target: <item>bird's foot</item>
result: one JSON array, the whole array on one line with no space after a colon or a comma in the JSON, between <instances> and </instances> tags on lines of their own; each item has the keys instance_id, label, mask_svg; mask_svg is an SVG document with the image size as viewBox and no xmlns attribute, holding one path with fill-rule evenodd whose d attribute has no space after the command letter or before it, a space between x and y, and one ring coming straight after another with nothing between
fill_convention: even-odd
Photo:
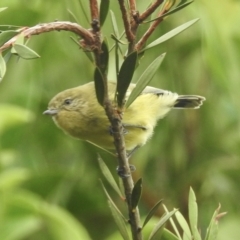
<instances>
[{"instance_id":1,"label":"bird's foot","mask_svg":"<svg viewBox=\"0 0 240 240\"><path fill-rule=\"evenodd\" d=\"M121 178L126 178L130 176L131 174L130 173L126 173L125 168L123 167L119 167L119 165L116 169L116 170L118 174ZM137 169L136 168L134 165L129 165L130 171L133 172Z\"/></svg>"},{"instance_id":2,"label":"bird's foot","mask_svg":"<svg viewBox=\"0 0 240 240\"><path fill-rule=\"evenodd\" d=\"M112 128L110 125L109 130L109 132L112 137L116 132L112 129ZM128 130L123 127L123 133L125 136L128 132Z\"/></svg>"}]
</instances>

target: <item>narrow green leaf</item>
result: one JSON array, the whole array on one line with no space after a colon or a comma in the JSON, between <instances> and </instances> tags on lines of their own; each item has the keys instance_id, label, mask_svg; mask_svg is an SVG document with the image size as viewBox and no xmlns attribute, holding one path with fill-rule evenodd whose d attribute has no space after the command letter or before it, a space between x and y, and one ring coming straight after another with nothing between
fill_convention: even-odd
<instances>
[{"instance_id":1,"label":"narrow green leaf","mask_svg":"<svg viewBox=\"0 0 240 240\"><path fill-rule=\"evenodd\" d=\"M89 141L86 142L88 142L94 146L104 151L114 157L117 157L115 156L117 155L112 152L100 146Z\"/></svg>"},{"instance_id":2,"label":"narrow green leaf","mask_svg":"<svg viewBox=\"0 0 240 240\"><path fill-rule=\"evenodd\" d=\"M111 20L113 28L114 33L117 38L119 38L119 33L118 26L114 12L111 10L110 9Z\"/></svg>"},{"instance_id":3,"label":"narrow green leaf","mask_svg":"<svg viewBox=\"0 0 240 240\"><path fill-rule=\"evenodd\" d=\"M115 209L124 221L125 222L127 222L127 220L123 215L116 205L115 204L110 196L107 191L105 187L104 186L104 185L100 179L100 181L101 185L107 198L110 203L111 201L111 204Z\"/></svg>"},{"instance_id":4,"label":"narrow green leaf","mask_svg":"<svg viewBox=\"0 0 240 240\"><path fill-rule=\"evenodd\" d=\"M15 30L13 29L17 30L16 33L20 33L18 31L21 27L22 29L22 26L12 25L0 25L0 32L8 31Z\"/></svg>"},{"instance_id":5,"label":"narrow green leaf","mask_svg":"<svg viewBox=\"0 0 240 240\"><path fill-rule=\"evenodd\" d=\"M171 226L172 224L172 227L178 238L178 240L182 240L181 236L178 230L178 228L172 218L170 218L170 221L169 219ZM163 209L164 207L165 212L169 212L166 206L163 204Z\"/></svg>"},{"instance_id":6,"label":"narrow green leaf","mask_svg":"<svg viewBox=\"0 0 240 240\"><path fill-rule=\"evenodd\" d=\"M93 55L91 51L87 51L83 50L84 53L90 61L91 63L95 63L94 60ZM76 43L79 48L82 48L81 45L80 45L78 40L71 36L70 35L70 39L75 43Z\"/></svg>"},{"instance_id":7,"label":"narrow green leaf","mask_svg":"<svg viewBox=\"0 0 240 240\"><path fill-rule=\"evenodd\" d=\"M206 235L205 240L215 240L217 239L218 229L218 224L219 220L222 216L226 215L226 212L220 213L221 204L220 206L219 204L219 206L215 211L213 215L208 228L207 231Z\"/></svg>"},{"instance_id":8,"label":"narrow green leaf","mask_svg":"<svg viewBox=\"0 0 240 240\"><path fill-rule=\"evenodd\" d=\"M99 104L103 106L105 91L104 82L104 78L102 74L100 69L97 67L96 67L94 72L94 76L95 90L97 99Z\"/></svg>"},{"instance_id":9,"label":"narrow green leaf","mask_svg":"<svg viewBox=\"0 0 240 240\"><path fill-rule=\"evenodd\" d=\"M149 221L155 213L157 210L159 206L163 201L162 199L158 201L149 212L144 221L142 228L144 228L144 227Z\"/></svg>"},{"instance_id":10,"label":"narrow green leaf","mask_svg":"<svg viewBox=\"0 0 240 240\"><path fill-rule=\"evenodd\" d=\"M112 38L121 44L125 45L129 44L121 40L125 33L125 31L123 31L121 35L118 37L114 35L116 34L111 34L111 38ZM110 49L109 52L110 52L114 49L115 45L114 43L113 45ZM121 48L119 48L120 51L122 56L124 57L124 53L123 55Z\"/></svg>"},{"instance_id":11,"label":"narrow green leaf","mask_svg":"<svg viewBox=\"0 0 240 240\"><path fill-rule=\"evenodd\" d=\"M154 19L152 19L148 21L144 21L144 23L147 23L155 21L158 19L163 18L176 12L186 7L192 3L194 1L189 1L191 2L187 2L181 5L178 5L177 7L170 11L162 15L161 16Z\"/></svg>"},{"instance_id":12,"label":"narrow green leaf","mask_svg":"<svg viewBox=\"0 0 240 240\"><path fill-rule=\"evenodd\" d=\"M14 47L15 44L24 45L24 36L22 33L18 35L16 41L14 43L13 47L11 49L11 53L17 55L19 55L15 48ZM26 43L25 44L26 46Z\"/></svg>"},{"instance_id":13,"label":"narrow green leaf","mask_svg":"<svg viewBox=\"0 0 240 240\"><path fill-rule=\"evenodd\" d=\"M100 62L101 66L100 66L102 74L103 74L107 75L108 65L109 57L108 46L107 41L105 38L103 42L102 41L101 51L102 51L100 55Z\"/></svg>"},{"instance_id":14,"label":"narrow green leaf","mask_svg":"<svg viewBox=\"0 0 240 240\"><path fill-rule=\"evenodd\" d=\"M123 40L118 39L114 34L111 34L111 38L117 42L118 43L123 45L127 45L127 43L122 41Z\"/></svg>"},{"instance_id":15,"label":"narrow green leaf","mask_svg":"<svg viewBox=\"0 0 240 240\"><path fill-rule=\"evenodd\" d=\"M142 178L140 178L136 183L134 186L133 190L132 191L131 202L132 210L134 211L136 208L138 204L141 197L142 191Z\"/></svg>"},{"instance_id":16,"label":"narrow green leaf","mask_svg":"<svg viewBox=\"0 0 240 240\"><path fill-rule=\"evenodd\" d=\"M178 6L187 2L189 0L181 0L178 4Z\"/></svg>"},{"instance_id":17,"label":"narrow green leaf","mask_svg":"<svg viewBox=\"0 0 240 240\"><path fill-rule=\"evenodd\" d=\"M177 7L172 10L168 12L161 16L164 17L165 17L174 13L186 7L192 3L194 2L192 1L188 1L190 2L186 2L182 4L177 6Z\"/></svg>"},{"instance_id":18,"label":"narrow green leaf","mask_svg":"<svg viewBox=\"0 0 240 240\"><path fill-rule=\"evenodd\" d=\"M103 105L105 93L105 87L104 83L105 81L104 76L108 75L107 74L108 66L108 57L109 59L108 47L106 41L103 41L102 46L102 52L100 56L100 62L101 66L95 68L94 77L95 87L97 99L100 105Z\"/></svg>"},{"instance_id":19,"label":"narrow green leaf","mask_svg":"<svg viewBox=\"0 0 240 240\"><path fill-rule=\"evenodd\" d=\"M109 169L105 163L99 155L98 156L98 160L100 168L102 172L106 179L112 187L117 193L122 199L123 197L121 191L118 186L114 178Z\"/></svg>"},{"instance_id":20,"label":"narrow green leaf","mask_svg":"<svg viewBox=\"0 0 240 240\"><path fill-rule=\"evenodd\" d=\"M14 44L13 48L20 57L24 59L33 59L41 57L34 51L25 45L21 44Z\"/></svg>"},{"instance_id":21,"label":"narrow green leaf","mask_svg":"<svg viewBox=\"0 0 240 240\"><path fill-rule=\"evenodd\" d=\"M94 59L92 53L93 52L87 51L83 51L88 58L91 62L92 63L94 63ZM80 45L78 40L71 36L70 35L70 39L75 43L76 43L79 48L81 48L81 45Z\"/></svg>"},{"instance_id":22,"label":"narrow green leaf","mask_svg":"<svg viewBox=\"0 0 240 240\"><path fill-rule=\"evenodd\" d=\"M71 36L70 35L70 39L79 47L81 47L78 40Z\"/></svg>"},{"instance_id":23,"label":"narrow green leaf","mask_svg":"<svg viewBox=\"0 0 240 240\"><path fill-rule=\"evenodd\" d=\"M1 82L6 72L6 63L3 57L2 58L2 54L0 54L0 82Z\"/></svg>"},{"instance_id":24,"label":"narrow green leaf","mask_svg":"<svg viewBox=\"0 0 240 240\"><path fill-rule=\"evenodd\" d=\"M121 49L120 44L124 45L127 43L125 43L119 39L113 34L111 34L112 39L116 40L115 41L115 43L112 48L112 49L115 48L115 60L116 76L117 74L116 78L118 76L119 72L119 51L123 57L122 49L121 51ZM121 39L121 36L120 37Z\"/></svg>"},{"instance_id":25,"label":"narrow green leaf","mask_svg":"<svg viewBox=\"0 0 240 240\"><path fill-rule=\"evenodd\" d=\"M117 81L116 95L117 99L118 106L121 107L123 106L124 102L125 95L128 88L132 79L134 72L137 60L137 54L136 50L129 55L127 56L122 65L120 69Z\"/></svg>"},{"instance_id":26,"label":"narrow green leaf","mask_svg":"<svg viewBox=\"0 0 240 240\"><path fill-rule=\"evenodd\" d=\"M152 240L154 237L159 231L163 231L164 226L167 221L179 210L175 209L171 211L172 212L166 213L164 214L154 228L151 233L148 239L148 240Z\"/></svg>"},{"instance_id":27,"label":"narrow green leaf","mask_svg":"<svg viewBox=\"0 0 240 240\"><path fill-rule=\"evenodd\" d=\"M126 106L127 107L129 107L131 104L141 93L152 79L156 72L160 66L166 54L164 54L166 53L162 54L153 61L147 68L140 77L137 83L136 82L136 86L132 91L127 101Z\"/></svg>"},{"instance_id":28,"label":"narrow green leaf","mask_svg":"<svg viewBox=\"0 0 240 240\"><path fill-rule=\"evenodd\" d=\"M126 223L118 213L118 210L117 212L114 206L113 206L111 201L108 201L110 209L112 213L114 219L118 227L119 231L122 236L124 240L130 240L129 235L127 229Z\"/></svg>"},{"instance_id":29,"label":"narrow green leaf","mask_svg":"<svg viewBox=\"0 0 240 240\"><path fill-rule=\"evenodd\" d=\"M109 9L110 1L108 0L101 0L100 7L100 24L102 27L106 19L107 15L109 11Z\"/></svg>"},{"instance_id":30,"label":"narrow green leaf","mask_svg":"<svg viewBox=\"0 0 240 240\"><path fill-rule=\"evenodd\" d=\"M190 188L189 195L188 203L189 219L191 229L194 240L201 240L201 237L198 231L198 208L196 200L196 197L194 192L192 188Z\"/></svg>"},{"instance_id":31,"label":"narrow green leaf","mask_svg":"<svg viewBox=\"0 0 240 240\"><path fill-rule=\"evenodd\" d=\"M92 52L88 51L84 51L85 54L92 63L94 63L94 56L93 58Z\"/></svg>"},{"instance_id":32,"label":"narrow green leaf","mask_svg":"<svg viewBox=\"0 0 240 240\"><path fill-rule=\"evenodd\" d=\"M119 48L120 50L119 45L117 41L115 43L115 63L116 75L116 79L118 77L119 73Z\"/></svg>"},{"instance_id":33,"label":"narrow green leaf","mask_svg":"<svg viewBox=\"0 0 240 240\"><path fill-rule=\"evenodd\" d=\"M178 237L171 232L165 228L164 228L162 233L161 240L180 240Z\"/></svg>"},{"instance_id":34,"label":"narrow green leaf","mask_svg":"<svg viewBox=\"0 0 240 240\"><path fill-rule=\"evenodd\" d=\"M119 188L122 194L123 197L125 193L124 185L121 177L119 177L119 182L118 186L119 184Z\"/></svg>"},{"instance_id":35,"label":"narrow green leaf","mask_svg":"<svg viewBox=\"0 0 240 240\"><path fill-rule=\"evenodd\" d=\"M66 11L68 11L70 20L72 22L79 23L79 21L74 13L69 9Z\"/></svg>"},{"instance_id":36,"label":"narrow green leaf","mask_svg":"<svg viewBox=\"0 0 240 240\"><path fill-rule=\"evenodd\" d=\"M3 58L4 58L6 64L7 64L12 55L11 52L12 51L8 51L4 56Z\"/></svg>"},{"instance_id":37,"label":"narrow green leaf","mask_svg":"<svg viewBox=\"0 0 240 240\"><path fill-rule=\"evenodd\" d=\"M178 222L186 236L188 240L191 240L192 239L191 232L189 226L187 222L183 216L180 212L176 212L176 214L175 215Z\"/></svg>"},{"instance_id":38,"label":"narrow green leaf","mask_svg":"<svg viewBox=\"0 0 240 240\"><path fill-rule=\"evenodd\" d=\"M0 46L1 46L16 35L18 34L17 31L13 30L7 30L9 31L4 31L0 33Z\"/></svg>"},{"instance_id":39,"label":"narrow green leaf","mask_svg":"<svg viewBox=\"0 0 240 240\"><path fill-rule=\"evenodd\" d=\"M141 52L147 50L156 46L168 40L182 32L194 24L200 19L198 18L197 18L181 25L165 34L148 45L143 49L142 48Z\"/></svg>"},{"instance_id":40,"label":"narrow green leaf","mask_svg":"<svg viewBox=\"0 0 240 240\"><path fill-rule=\"evenodd\" d=\"M185 233L187 232L183 232L183 240L193 240L191 239L193 238L189 239L189 235L187 234Z\"/></svg>"}]
</instances>

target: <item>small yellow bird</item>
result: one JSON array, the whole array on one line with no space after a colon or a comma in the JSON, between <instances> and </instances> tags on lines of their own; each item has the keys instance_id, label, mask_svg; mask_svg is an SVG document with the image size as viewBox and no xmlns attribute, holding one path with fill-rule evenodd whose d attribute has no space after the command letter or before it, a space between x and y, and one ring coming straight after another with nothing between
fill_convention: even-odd
<instances>
[{"instance_id":1,"label":"small yellow bird","mask_svg":"<svg viewBox=\"0 0 240 240\"><path fill-rule=\"evenodd\" d=\"M100 106L96 99L94 82L91 82L59 93L49 102L48 109L42 114L50 115L58 127L75 138L82 139L106 149L114 149L113 138L111 134L109 121L102 106ZM143 91L128 108L124 110L122 121L125 130L125 140L126 148L129 152L145 144L152 135L158 120L162 118L173 108L189 108L196 109L200 107L205 99L204 97L195 95L179 95L176 93L148 86ZM110 99L114 99L116 84L115 82L109 82L108 85ZM126 100L135 86L136 85L131 83L126 94Z\"/></svg>"}]
</instances>

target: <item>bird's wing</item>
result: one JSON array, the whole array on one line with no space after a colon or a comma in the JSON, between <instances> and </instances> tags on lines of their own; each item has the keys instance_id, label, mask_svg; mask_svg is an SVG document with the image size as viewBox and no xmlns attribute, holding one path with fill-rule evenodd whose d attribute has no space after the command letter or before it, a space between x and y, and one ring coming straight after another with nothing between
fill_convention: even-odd
<instances>
[{"instance_id":1,"label":"bird's wing","mask_svg":"<svg viewBox=\"0 0 240 240\"><path fill-rule=\"evenodd\" d=\"M150 93L158 95L162 95L171 93L172 92L168 91L152 87L148 86L143 90L142 94L146 94Z\"/></svg>"}]
</instances>

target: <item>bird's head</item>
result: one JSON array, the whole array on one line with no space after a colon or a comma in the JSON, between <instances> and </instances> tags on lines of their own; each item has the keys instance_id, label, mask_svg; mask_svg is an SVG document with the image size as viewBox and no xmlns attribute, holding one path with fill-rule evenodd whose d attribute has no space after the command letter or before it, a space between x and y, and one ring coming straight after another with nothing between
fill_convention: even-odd
<instances>
[{"instance_id":1,"label":"bird's head","mask_svg":"<svg viewBox=\"0 0 240 240\"><path fill-rule=\"evenodd\" d=\"M79 92L77 88L73 88L75 89L69 89L59 93L54 97L52 99L49 103L48 106L48 110L44 111L43 114L52 116L53 117L63 113L67 113L79 110L81 110L82 102L81 94L79 94Z\"/></svg>"}]
</instances>

